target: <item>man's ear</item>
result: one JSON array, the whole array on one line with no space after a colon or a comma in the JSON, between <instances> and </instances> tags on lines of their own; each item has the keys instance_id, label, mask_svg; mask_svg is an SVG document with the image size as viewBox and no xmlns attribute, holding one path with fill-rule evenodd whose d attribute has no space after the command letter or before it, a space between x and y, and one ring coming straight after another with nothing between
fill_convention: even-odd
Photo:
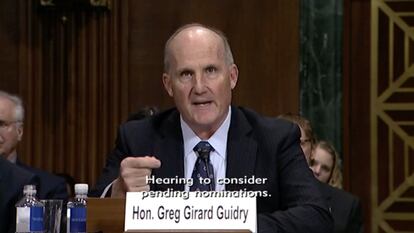
<instances>
[{"instance_id":1,"label":"man's ear","mask_svg":"<svg viewBox=\"0 0 414 233\"><path fill-rule=\"evenodd\" d=\"M233 90L236 86L238 79L238 74L239 72L237 66L234 64L233 63L230 67L230 79L231 89Z\"/></svg>"},{"instance_id":2,"label":"man's ear","mask_svg":"<svg viewBox=\"0 0 414 233\"><path fill-rule=\"evenodd\" d=\"M17 137L18 141L21 141L23 134L24 130L23 129L23 123L18 123L19 125L18 124L16 131L17 129Z\"/></svg>"},{"instance_id":3,"label":"man's ear","mask_svg":"<svg viewBox=\"0 0 414 233\"><path fill-rule=\"evenodd\" d=\"M169 95L169 96L173 97L172 84L171 76L166 73L163 73L163 77L162 77L165 90L166 90Z\"/></svg>"}]
</instances>

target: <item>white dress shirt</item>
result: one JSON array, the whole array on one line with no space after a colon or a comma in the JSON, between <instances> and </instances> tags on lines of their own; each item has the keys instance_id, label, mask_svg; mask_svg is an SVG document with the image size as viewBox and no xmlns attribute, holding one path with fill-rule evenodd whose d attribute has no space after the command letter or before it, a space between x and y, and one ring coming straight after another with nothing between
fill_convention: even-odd
<instances>
[{"instance_id":1,"label":"white dress shirt","mask_svg":"<svg viewBox=\"0 0 414 233\"><path fill-rule=\"evenodd\" d=\"M188 179L192 177L192 172L194 168L194 165L197 159L197 156L193 149L200 141L208 141L214 149L214 151L210 152L210 160L212 165L214 169L215 187L215 191L222 191L226 188L223 184L219 185L216 180L219 178L225 178L226 172L226 155L227 141L228 131L230 126L231 112L230 106L228 113L224 121L215 133L207 140L203 140L199 138L182 118L181 116L180 119L184 145L184 177ZM189 192L189 186L185 184L185 190Z\"/></svg>"},{"instance_id":2,"label":"white dress shirt","mask_svg":"<svg viewBox=\"0 0 414 233\"><path fill-rule=\"evenodd\" d=\"M207 140L212 146L215 150L214 152L210 152L210 160L213 166L214 170L214 178L216 179L215 186L215 191L223 191L226 187L222 184L217 184L217 179L220 178L222 179L225 178L226 172L226 157L227 141L228 131L230 126L231 112L231 107L229 107L228 113L224 121L217 131ZM180 115L180 120L183 137L184 147L184 174L185 178L191 178L197 156L193 149L200 141L202 141L184 121ZM101 198L106 197L107 193L112 186L113 180L104 190L102 194L101 193ZM185 184L185 190L189 192L189 186Z\"/></svg>"}]
</instances>

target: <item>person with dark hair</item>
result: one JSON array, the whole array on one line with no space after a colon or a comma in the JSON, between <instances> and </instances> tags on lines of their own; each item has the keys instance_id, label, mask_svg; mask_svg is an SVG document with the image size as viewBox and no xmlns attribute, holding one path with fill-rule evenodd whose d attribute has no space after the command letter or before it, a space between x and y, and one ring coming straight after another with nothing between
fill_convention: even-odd
<instances>
[{"instance_id":1,"label":"person with dark hair","mask_svg":"<svg viewBox=\"0 0 414 233\"><path fill-rule=\"evenodd\" d=\"M223 33L215 29L198 24L190 24L179 28L165 44L163 82L165 90L174 100L176 108L170 109L143 121L130 121L120 126L115 148L109 156L103 173L96 186L96 194L100 195L108 186L112 197L124 197L127 191L148 191L178 190L187 191L199 190L214 191L235 191L239 190L258 191L266 191L270 196L257 198L257 232L290 232L327 233L332 231L332 219L317 186L317 182L307 165L299 144L300 131L296 125L279 119L264 117L248 109L231 105L232 91L236 86L239 72L232 55L230 47ZM225 178L239 178L252 175L269 180L261 185L234 184L217 184L215 180ZM171 178L175 177L192 178L195 184L148 184L145 178L151 175L157 178ZM207 176L214 181L214 185L205 185L198 183L197 175Z\"/></svg>"},{"instance_id":2,"label":"person with dark hair","mask_svg":"<svg viewBox=\"0 0 414 233\"><path fill-rule=\"evenodd\" d=\"M362 209L360 201L357 197L341 189L342 187L342 183L339 187L338 182L342 182L342 176L340 172L340 167L336 167L338 173L340 173L340 178L336 174L335 181L329 182L332 175L334 165L334 155L337 161L339 161L339 157L334 148L328 143L323 141L317 142L316 138L313 132L311 124L309 120L299 115L288 113L278 117L297 124L301 129L301 147L314 174L321 182L319 182L319 187L328 205L334 220L334 233L363 233L363 228ZM333 154L327 156L333 160L321 162L322 158L325 158L326 150ZM316 150L319 156L321 148L323 150L324 154L315 158L315 152ZM306 138L311 145L304 144L302 138ZM326 174L321 176L321 173L323 169L326 169ZM309 148L313 149L310 152ZM324 164L322 168L322 163Z\"/></svg>"},{"instance_id":3,"label":"person with dark hair","mask_svg":"<svg viewBox=\"0 0 414 233\"><path fill-rule=\"evenodd\" d=\"M300 141L301 147L304 153L306 159L309 164L310 160L310 159L313 148L317 141L317 139L313 132L313 130L310 122L308 119L304 118L297 114L290 113L286 113L279 116L279 118L284 119L285 119L298 125L300 129L301 133Z\"/></svg>"}]
</instances>

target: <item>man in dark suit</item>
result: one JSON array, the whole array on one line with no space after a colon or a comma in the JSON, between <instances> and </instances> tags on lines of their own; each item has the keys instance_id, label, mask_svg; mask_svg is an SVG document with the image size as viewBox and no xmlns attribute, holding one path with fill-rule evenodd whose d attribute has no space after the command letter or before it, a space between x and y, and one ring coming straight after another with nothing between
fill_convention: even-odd
<instances>
[{"instance_id":1,"label":"man in dark suit","mask_svg":"<svg viewBox=\"0 0 414 233\"><path fill-rule=\"evenodd\" d=\"M55 199L68 200L68 196L66 184L65 180L62 178L42 170L28 166L20 161L16 160L16 165L36 175L39 179L39 183L38 188L39 190L37 196L41 199Z\"/></svg>"},{"instance_id":2,"label":"man in dark suit","mask_svg":"<svg viewBox=\"0 0 414 233\"><path fill-rule=\"evenodd\" d=\"M17 146L23 135L24 109L20 98L3 91L0 91L0 154L11 162L25 170L36 175L39 179L38 190L38 199L61 199L65 200L68 198L66 186L64 179L61 178L41 170L30 167L20 162L17 156Z\"/></svg>"},{"instance_id":3,"label":"man in dark suit","mask_svg":"<svg viewBox=\"0 0 414 233\"><path fill-rule=\"evenodd\" d=\"M16 213L15 205L22 196L23 190L24 185L32 184L38 185L38 178L34 174L27 171L11 163L1 156L0 157L0 232L5 233L15 233Z\"/></svg>"},{"instance_id":4,"label":"man in dark suit","mask_svg":"<svg viewBox=\"0 0 414 233\"><path fill-rule=\"evenodd\" d=\"M126 191L165 190L170 188L176 190L193 190L189 185L179 184L147 184L146 177L153 175L158 178L178 177L193 178L199 162L204 163L208 170L212 167L209 177L222 178L240 178L253 176L268 179L264 184L235 184L210 186L210 190L250 190L265 191L270 195L258 198L257 206L258 212L258 232L313 232L318 233L331 232L332 220L318 190L316 180L308 169L299 144L300 131L296 125L279 120L262 117L251 111L243 108L231 107L231 93L237 82L238 70L234 63L229 44L222 32L200 25L191 24L178 29L166 43L163 80L164 86L169 95L174 98L176 108L166 111L148 119L127 122L120 127L115 149L108 158L103 174L98 183L95 195L100 193L112 183L111 192L112 197L123 197ZM199 150L200 142L215 150L210 150L205 162L201 160L203 149Z\"/></svg>"}]
</instances>

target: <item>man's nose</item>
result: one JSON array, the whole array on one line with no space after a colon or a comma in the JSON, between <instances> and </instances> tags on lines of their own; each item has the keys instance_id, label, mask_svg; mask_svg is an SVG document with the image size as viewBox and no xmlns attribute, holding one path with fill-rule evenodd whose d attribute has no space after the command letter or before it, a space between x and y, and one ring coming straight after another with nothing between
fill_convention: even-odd
<instances>
[{"instance_id":1,"label":"man's nose","mask_svg":"<svg viewBox=\"0 0 414 233\"><path fill-rule=\"evenodd\" d=\"M205 85L203 76L200 74L196 74L195 78L193 80L193 87L196 93L201 93L205 91Z\"/></svg>"}]
</instances>

